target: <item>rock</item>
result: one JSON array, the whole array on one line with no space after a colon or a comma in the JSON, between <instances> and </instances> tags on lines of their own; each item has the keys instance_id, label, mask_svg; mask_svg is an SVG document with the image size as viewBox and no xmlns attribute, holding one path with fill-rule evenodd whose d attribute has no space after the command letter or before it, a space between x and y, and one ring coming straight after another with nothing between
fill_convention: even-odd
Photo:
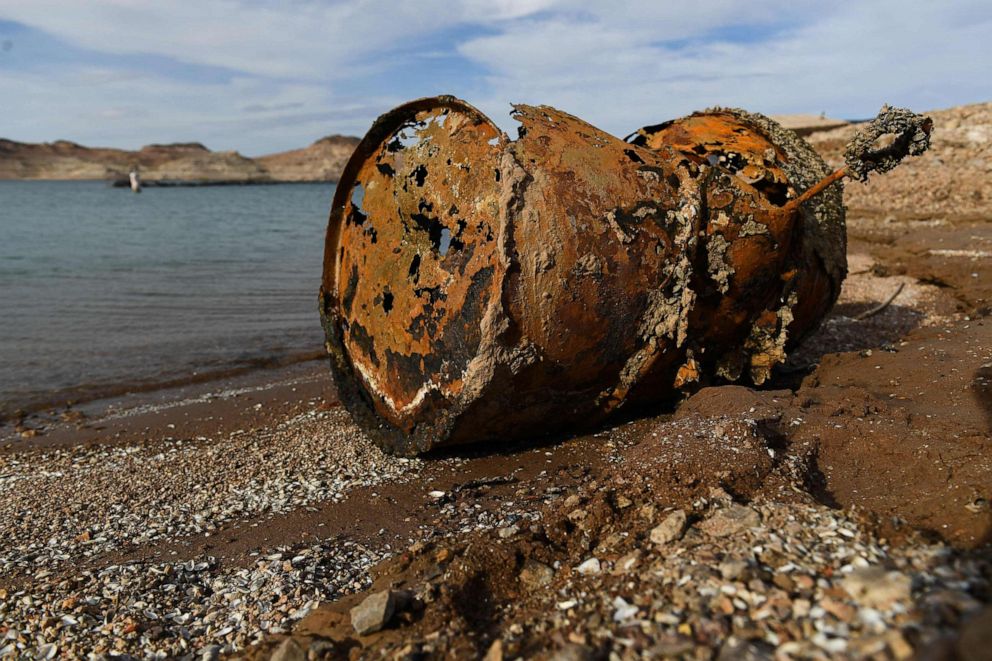
<instances>
[{"instance_id":1,"label":"rock","mask_svg":"<svg viewBox=\"0 0 992 661\"><path fill-rule=\"evenodd\" d=\"M708 497L710 501L724 505L729 505L733 503L733 497L726 490L718 486L716 487L711 487L708 492Z\"/></svg>"},{"instance_id":2,"label":"rock","mask_svg":"<svg viewBox=\"0 0 992 661\"><path fill-rule=\"evenodd\" d=\"M512 526L505 527L498 529L497 533L500 539L506 539L515 535L519 532L519 527L516 525L510 525Z\"/></svg>"},{"instance_id":3,"label":"rock","mask_svg":"<svg viewBox=\"0 0 992 661\"><path fill-rule=\"evenodd\" d=\"M270 658L270 661L306 661L306 654L298 642L292 638L286 638L275 650Z\"/></svg>"},{"instance_id":4,"label":"rock","mask_svg":"<svg viewBox=\"0 0 992 661\"><path fill-rule=\"evenodd\" d=\"M351 609L350 613L352 625L360 636L379 631L387 625L395 613L396 601L394 593L390 590L383 590L367 597L357 606Z\"/></svg>"},{"instance_id":5,"label":"rock","mask_svg":"<svg viewBox=\"0 0 992 661\"><path fill-rule=\"evenodd\" d=\"M774 585L785 591L790 593L794 591L796 587L795 582L788 574L779 573L774 575L772 581Z\"/></svg>"},{"instance_id":6,"label":"rock","mask_svg":"<svg viewBox=\"0 0 992 661\"><path fill-rule=\"evenodd\" d=\"M576 567L577 572L584 575L592 575L599 574L601 570L601 563L597 558L593 557L586 560Z\"/></svg>"},{"instance_id":7,"label":"rock","mask_svg":"<svg viewBox=\"0 0 992 661\"><path fill-rule=\"evenodd\" d=\"M501 640L497 639L491 645L483 658L483 661L503 661L504 656L503 653L503 645Z\"/></svg>"},{"instance_id":8,"label":"rock","mask_svg":"<svg viewBox=\"0 0 992 661\"><path fill-rule=\"evenodd\" d=\"M640 551L635 549L623 556L614 563L613 574L616 575L632 571L634 569L638 566L641 556Z\"/></svg>"},{"instance_id":9,"label":"rock","mask_svg":"<svg viewBox=\"0 0 992 661\"><path fill-rule=\"evenodd\" d=\"M861 606L873 608L886 609L892 606L895 602L909 600L911 592L911 578L897 571L888 571L882 567L873 566L856 569L842 579L841 586Z\"/></svg>"},{"instance_id":10,"label":"rock","mask_svg":"<svg viewBox=\"0 0 992 661\"><path fill-rule=\"evenodd\" d=\"M716 661L771 661L774 657L774 651L768 644L761 641L743 640L734 636L730 636L721 647Z\"/></svg>"},{"instance_id":11,"label":"rock","mask_svg":"<svg viewBox=\"0 0 992 661\"><path fill-rule=\"evenodd\" d=\"M913 657L914 651L912 647L906 640L900 631L894 630L888 633L886 637L886 642L888 647L894 658L900 661ZM970 658L961 653L960 659L964 660ZM980 657L975 657L976 661Z\"/></svg>"},{"instance_id":12,"label":"rock","mask_svg":"<svg viewBox=\"0 0 992 661\"><path fill-rule=\"evenodd\" d=\"M359 140L353 137L327 136L304 148L262 156L253 159L234 152L212 152L199 143L181 143L165 145L148 145L136 151L85 146L65 141L41 144L25 143L3 140L5 155L0 161L0 179L121 179L134 165L140 168L142 179L147 183L163 181L247 183L281 181L337 181Z\"/></svg>"},{"instance_id":13,"label":"rock","mask_svg":"<svg viewBox=\"0 0 992 661\"><path fill-rule=\"evenodd\" d=\"M760 525L761 521L760 514L752 508L738 505L732 505L715 512L707 519L699 524L699 528L710 536L720 538L730 536Z\"/></svg>"},{"instance_id":14,"label":"rock","mask_svg":"<svg viewBox=\"0 0 992 661\"><path fill-rule=\"evenodd\" d=\"M837 600L829 598L825 598L821 600L820 605L826 612L831 614L839 620L846 623L852 622L857 612L855 608L849 605Z\"/></svg>"},{"instance_id":15,"label":"rock","mask_svg":"<svg viewBox=\"0 0 992 661\"><path fill-rule=\"evenodd\" d=\"M719 568L721 575L724 580L735 580L741 577L747 567L747 562L740 560L728 560L720 563Z\"/></svg>"},{"instance_id":16,"label":"rock","mask_svg":"<svg viewBox=\"0 0 992 661\"><path fill-rule=\"evenodd\" d=\"M307 656L308 660L315 661L321 659L333 658L337 649L333 641L325 638L316 638L310 642Z\"/></svg>"},{"instance_id":17,"label":"rock","mask_svg":"<svg viewBox=\"0 0 992 661\"><path fill-rule=\"evenodd\" d=\"M682 636L664 636L648 650L648 658L684 658L695 649L695 645L692 640Z\"/></svg>"},{"instance_id":18,"label":"rock","mask_svg":"<svg viewBox=\"0 0 992 661\"><path fill-rule=\"evenodd\" d=\"M536 560L527 560L520 574L520 580L526 586L532 589L544 586L548 584L553 580L555 571L549 566Z\"/></svg>"},{"instance_id":19,"label":"rock","mask_svg":"<svg viewBox=\"0 0 992 661\"><path fill-rule=\"evenodd\" d=\"M607 551L618 547L625 541L625 536L618 533L611 533L596 546L597 551Z\"/></svg>"},{"instance_id":20,"label":"rock","mask_svg":"<svg viewBox=\"0 0 992 661\"><path fill-rule=\"evenodd\" d=\"M201 661L213 661L219 658L221 647L220 645L210 645L203 648L200 652Z\"/></svg>"},{"instance_id":21,"label":"rock","mask_svg":"<svg viewBox=\"0 0 992 661\"><path fill-rule=\"evenodd\" d=\"M650 533L650 539L652 543L659 545L667 544L680 538L685 529L687 518L684 510L676 510L670 514L657 526Z\"/></svg>"},{"instance_id":22,"label":"rock","mask_svg":"<svg viewBox=\"0 0 992 661\"><path fill-rule=\"evenodd\" d=\"M568 517L570 521L576 522L580 521L584 519L588 516L588 512L584 509L579 508L573 510L569 512Z\"/></svg>"},{"instance_id":23,"label":"rock","mask_svg":"<svg viewBox=\"0 0 992 661\"><path fill-rule=\"evenodd\" d=\"M564 501L563 505L564 509L568 510L572 510L578 507L581 503L581 498L573 493L567 497Z\"/></svg>"},{"instance_id":24,"label":"rock","mask_svg":"<svg viewBox=\"0 0 992 661\"><path fill-rule=\"evenodd\" d=\"M615 622L623 622L636 616L639 610L637 606L629 603L618 595L613 601L614 613L613 618Z\"/></svg>"}]
</instances>

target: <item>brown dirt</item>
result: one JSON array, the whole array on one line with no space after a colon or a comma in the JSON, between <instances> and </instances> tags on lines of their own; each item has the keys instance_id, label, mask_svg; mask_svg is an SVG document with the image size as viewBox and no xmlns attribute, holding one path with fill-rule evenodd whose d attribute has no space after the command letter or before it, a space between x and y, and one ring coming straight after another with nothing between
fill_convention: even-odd
<instances>
[{"instance_id":1,"label":"brown dirt","mask_svg":"<svg viewBox=\"0 0 992 661\"><path fill-rule=\"evenodd\" d=\"M817 367L779 374L771 389L725 386L704 388L679 405L674 416L649 418L607 433L620 450L614 462L589 464L589 471L565 484L567 499L547 495L564 484L561 473L517 484L516 496L546 499L540 522L506 539L490 531L439 539L435 544L418 544L374 568L375 584L368 590L319 607L300 623L292 636L302 649L320 649L330 658L377 656L462 658L485 655L495 646L507 657L604 658L624 640L609 603L563 618L556 603L565 594L580 594L578 610L601 594L654 594L655 607L682 599L666 584L650 584L644 575L611 574L581 593L586 580L573 569L592 555L614 570L625 558L652 553L646 539L662 512L681 507L689 513L690 527L682 553L701 553L713 563L732 555L730 543L715 543L704 552L690 533L710 516L714 495L758 508L764 518L804 516L806 506L847 513L873 542L904 550L921 549L930 541L949 543L966 561L984 563L985 584L971 595L987 603L992 533L992 321L974 311L986 293L973 281L992 278L990 264L978 265L982 277L966 279L960 289L923 284L904 276L874 274L892 268L859 253L839 306L820 332L807 342L802 356ZM652 629L633 650L673 651L690 658L709 658L735 638L758 634L719 614L711 603L690 615L692 637ZM951 634L960 629L964 640L977 635L966 611L933 615L926 599L919 595L909 607L918 636L905 645L943 659L966 654L970 648ZM381 633L356 636L348 610L381 589L410 590L414 604ZM526 566L535 561L558 569L550 589L533 591L526 584ZM913 283L889 307L861 323L852 318L876 305L903 280ZM276 636L247 656L265 659L285 638ZM844 614L832 599L851 599L835 584L820 597ZM899 639L882 644L883 658L898 658ZM947 242L973 226L944 228ZM779 634L787 640L809 634L793 632L787 622ZM859 645L870 646L870 637L851 640L853 657ZM474 503L475 494L458 494L457 502ZM872 250L872 244L854 241L854 250ZM821 567L821 581L840 568ZM855 350L830 354L840 346ZM802 594L782 596L791 603Z\"/></svg>"},{"instance_id":2,"label":"brown dirt","mask_svg":"<svg viewBox=\"0 0 992 661\"><path fill-rule=\"evenodd\" d=\"M850 275L835 311L764 390L729 385L704 388L680 404L673 417L645 418L619 442L618 461L597 466L568 487L569 500L546 496L557 483L555 474L540 484L522 483L516 494L547 499L539 523L506 538L489 530L415 546L375 567L373 588L321 606L300 623L292 635L301 649L332 658L390 657L601 658L632 653L712 658L738 638L760 652L760 635L735 619L721 619L712 605L698 607L691 629L624 629L610 620L611 608L586 606L618 592L671 607L672 586L615 570L624 558L651 553L648 532L661 518L654 514L681 507L689 514L689 532L673 555L698 553L699 535L721 497L756 508L767 522L783 510L802 520L799 508L809 506L848 515L870 540L909 555L933 543L985 568L970 593L976 604L988 603L992 533L992 232L987 152L992 103L932 113L937 126L933 152L866 186L848 183ZM878 658L902 658L906 651L930 658L974 658L984 616L967 609L933 615L928 598L915 592L908 613L923 620L878 644ZM409 590L414 599L382 633L357 636L348 610L381 589ZM830 159L850 137L851 127L815 134L810 140ZM591 585L573 569L593 554L614 571ZM528 562L556 568L548 588L535 590L526 584ZM838 568L825 567L819 575L825 603L850 598L830 577ZM247 655L264 659L286 640L276 636ZM871 636L853 641L844 656L866 656ZM732 550L728 541L709 547L713 566ZM563 616L555 601L576 593L578 603ZM782 622L784 640L811 635L811 629L790 633L791 622ZM900 294L887 306L871 313L898 289Z\"/></svg>"},{"instance_id":3,"label":"brown dirt","mask_svg":"<svg viewBox=\"0 0 992 661\"><path fill-rule=\"evenodd\" d=\"M615 624L607 636L597 632L610 617L610 605L562 622L554 602L578 591L576 566L591 556L615 567L632 554L650 555L649 531L671 508L685 508L692 523L682 553L702 542L689 533L714 535L702 522L713 516L706 499L752 504L767 521L787 506L825 506L847 511L876 543L916 547L927 537L940 538L985 562L986 582L990 576L989 553L980 549L992 541L992 513L988 508L992 470L992 397L988 378L992 357L992 324L979 320L948 329L912 331L896 350L828 355L797 390L754 390L738 386L707 387L685 401L671 420L658 418L623 432L619 462L596 466L568 489L569 499L553 499L543 508L541 522L507 539L490 531L420 544L374 568L375 585L369 590L318 608L299 624L294 635L304 650L316 640L324 641L330 657L394 656L463 658L484 655L496 643L509 656L549 658L577 646L586 658L605 658L621 636ZM348 612L371 593L384 589L410 590L415 604L382 633L356 636ZM683 655L705 659L731 636L747 633L735 620L706 619L711 607L700 607L692 618L695 638L681 638ZM525 568L535 561L556 569L552 592L528 590ZM646 577L619 574L593 587L604 594L639 594L623 583L631 579L645 590ZM559 481L553 474L544 483L520 485L528 495L539 496ZM263 659L284 640L277 637L248 656ZM654 629L637 649L650 651L663 642ZM732 548L729 542L712 544L712 565ZM937 631L954 630L966 617L938 621ZM920 635L919 648L943 644L939 636ZM593 593L580 593L579 602L602 601ZM987 583L975 596L988 601ZM650 588L675 600L664 586ZM834 587L837 600L849 597Z\"/></svg>"},{"instance_id":4,"label":"brown dirt","mask_svg":"<svg viewBox=\"0 0 992 661\"><path fill-rule=\"evenodd\" d=\"M919 182L947 182L947 196L882 176L866 191L848 183L850 275L833 313L762 389L713 384L665 410L630 412L631 419L588 436L515 445L494 455L477 448L429 458L417 480L357 488L344 499L265 518L230 521L213 534L129 547L85 560L86 567L212 556L222 565L249 566L260 552L332 537L395 550L372 570L373 587L356 593L334 592L287 635L272 636L242 654L266 659L289 638L310 658L625 658L644 655L666 658L772 658L776 642L803 658L983 658L992 594L992 219L982 182L968 159L983 154L977 147L963 155L960 191L936 161L919 160L929 174ZM145 443L273 426L301 412L337 407L336 394L322 364L308 364L162 393L87 405L80 428L54 412L25 421L44 433L26 440L1 427L5 454L20 460L56 447ZM912 587L890 611L864 606L843 585L859 561L911 578ZM383 631L359 637L351 625L349 609L383 588L409 592L405 605ZM683 537L663 547L651 542L651 531L679 507L689 518ZM718 522L734 511L756 516L761 525L720 537ZM948 111L948 116L984 118L988 105ZM631 620L618 619L617 597L638 612ZM937 112L936 154L948 154L941 138L941 115ZM595 557L603 569L585 575L577 568ZM549 582L536 584L533 576L542 565L551 569ZM901 287L890 305L859 321ZM15 576L17 587L31 586L31 577ZM973 135L965 123L952 130Z\"/></svg>"}]
</instances>

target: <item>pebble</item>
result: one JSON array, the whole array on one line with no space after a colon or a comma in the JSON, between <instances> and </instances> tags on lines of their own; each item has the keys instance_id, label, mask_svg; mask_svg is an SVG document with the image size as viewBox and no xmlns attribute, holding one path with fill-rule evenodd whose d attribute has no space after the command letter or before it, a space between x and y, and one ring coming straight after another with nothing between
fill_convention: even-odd
<instances>
[{"instance_id":1,"label":"pebble","mask_svg":"<svg viewBox=\"0 0 992 661\"><path fill-rule=\"evenodd\" d=\"M307 657L306 653L297 641L291 638L287 638L275 649L269 661L306 661Z\"/></svg>"},{"instance_id":2,"label":"pebble","mask_svg":"<svg viewBox=\"0 0 992 661\"><path fill-rule=\"evenodd\" d=\"M674 511L670 514L657 526L651 530L650 535L651 542L657 545L665 545L680 538L685 530L687 519L686 513L682 509Z\"/></svg>"},{"instance_id":3,"label":"pebble","mask_svg":"<svg viewBox=\"0 0 992 661\"><path fill-rule=\"evenodd\" d=\"M351 609L350 614L352 624L356 632L360 635L365 635L379 631L389 624L396 610L396 594L391 590L383 590L367 597L358 605Z\"/></svg>"},{"instance_id":4,"label":"pebble","mask_svg":"<svg viewBox=\"0 0 992 661\"><path fill-rule=\"evenodd\" d=\"M527 560L520 574L520 580L526 586L532 589L545 586L553 580L555 572L551 567L541 562L533 560Z\"/></svg>"},{"instance_id":5,"label":"pebble","mask_svg":"<svg viewBox=\"0 0 992 661\"><path fill-rule=\"evenodd\" d=\"M720 563L719 570L723 579L728 580L735 580L741 577L747 567L747 563L742 560L728 560Z\"/></svg>"},{"instance_id":6,"label":"pebble","mask_svg":"<svg viewBox=\"0 0 992 661\"><path fill-rule=\"evenodd\" d=\"M884 567L872 566L853 570L841 581L841 585L861 606L880 609L887 609L895 602L908 599L911 591L911 579L898 571L887 571Z\"/></svg>"},{"instance_id":7,"label":"pebble","mask_svg":"<svg viewBox=\"0 0 992 661\"><path fill-rule=\"evenodd\" d=\"M629 603L623 598L617 595L612 603L614 609L613 618L614 622L623 622L632 618L638 614L638 606Z\"/></svg>"},{"instance_id":8,"label":"pebble","mask_svg":"<svg viewBox=\"0 0 992 661\"><path fill-rule=\"evenodd\" d=\"M30 584L0 592L0 623L21 636L9 643L0 639L0 650L12 645L16 656L40 657L56 647L59 658L84 658L93 650L144 658L211 658L238 651L269 634L287 632L321 601L367 588L368 568L391 553L387 548L370 549L351 541L333 538L265 550L250 567L222 566L208 554L177 563L164 558L66 570L108 553L214 533L226 522L249 518L264 526L267 517L343 499L351 489L416 479L424 462L390 457L378 450L354 425L343 410L307 412L270 427L213 440L177 439L147 444L78 446L0 456L0 531L5 541L0 548L0 578L31 576ZM500 516L444 512L441 517L454 525L497 526Z\"/></svg>"},{"instance_id":9,"label":"pebble","mask_svg":"<svg viewBox=\"0 0 992 661\"><path fill-rule=\"evenodd\" d=\"M577 572L583 575L592 575L599 574L601 570L601 566L600 561L594 557L586 560L576 567Z\"/></svg>"},{"instance_id":10,"label":"pebble","mask_svg":"<svg viewBox=\"0 0 992 661\"><path fill-rule=\"evenodd\" d=\"M739 505L729 505L731 506L716 510L711 516L699 524L700 529L712 537L721 538L741 533L742 531L759 526L762 522L759 513L750 507Z\"/></svg>"}]
</instances>

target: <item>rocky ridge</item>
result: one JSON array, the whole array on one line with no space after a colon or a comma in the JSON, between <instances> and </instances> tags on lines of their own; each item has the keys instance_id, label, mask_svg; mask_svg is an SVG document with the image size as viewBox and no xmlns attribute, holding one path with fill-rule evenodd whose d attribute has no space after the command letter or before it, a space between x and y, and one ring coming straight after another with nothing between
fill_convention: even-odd
<instances>
[{"instance_id":1,"label":"rocky ridge","mask_svg":"<svg viewBox=\"0 0 992 661\"><path fill-rule=\"evenodd\" d=\"M136 168L140 173L145 184L241 184L336 181L358 142L357 138L336 135L322 138L305 148L253 158L246 157L235 151L213 152L200 143L151 144L135 151L107 148L92 148L63 140L50 143L32 144L0 139L0 179L103 180L126 181L129 172Z\"/></svg>"}]
</instances>

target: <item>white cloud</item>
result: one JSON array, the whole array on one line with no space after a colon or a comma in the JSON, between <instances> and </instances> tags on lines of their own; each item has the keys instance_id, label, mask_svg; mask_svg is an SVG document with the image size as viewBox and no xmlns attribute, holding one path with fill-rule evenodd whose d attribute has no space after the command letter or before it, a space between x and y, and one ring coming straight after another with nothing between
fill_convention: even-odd
<instances>
[{"instance_id":1,"label":"white cloud","mask_svg":"<svg viewBox=\"0 0 992 661\"><path fill-rule=\"evenodd\" d=\"M356 67L366 68L371 60L380 59L400 45L409 46L424 36L460 23L487 24L528 15L549 5L536 0L500 0L492 4L479 0L459 4L438 0L415 2L374 1L262 3L233 0L199 0L195 2L176 2L140 0L89 0L80 3L61 0L5 0L0 16L41 29L79 47L119 54L144 53L167 56L188 63L223 67L259 75L326 80L354 75Z\"/></svg>"},{"instance_id":2,"label":"white cloud","mask_svg":"<svg viewBox=\"0 0 992 661\"><path fill-rule=\"evenodd\" d=\"M698 0L694 3L557 0L431 0L392 3L384 0L303 1L277 4L252 0L199 0L195 3L139 0L3 0L0 18L20 22L75 46L117 57L99 67L80 62L23 71L0 68L5 137L27 140L72 139L125 146L174 140L200 140L209 146L255 153L298 146L331 132L363 133L377 114L413 95L455 91L508 128L509 101L552 104L617 134L710 105L737 105L764 112L820 112L850 117L871 115L884 102L927 108L989 99L987 62L992 61L992 12L986 0L946 2L883 0L823 4L809 0L767 0L744 5L734 0ZM181 72L136 67L130 54L150 54L193 65L224 68L229 74L197 78Z\"/></svg>"},{"instance_id":3,"label":"white cloud","mask_svg":"<svg viewBox=\"0 0 992 661\"><path fill-rule=\"evenodd\" d=\"M751 24L776 21L781 28L756 41L706 37L709 32L734 29L739 3L703 3L675 14L668 4L659 2L655 16L602 9L582 18L551 16L521 23L513 30L469 40L459 46L462 54L490 70L488 97L477 102L504 125L506 98L555 105L620 135L638 127L711 105L736 105L765 112L828 112L845 116L872 115L884 101L921 108L989 99L987 67L992 54L989 39L992 13L985 2L934 3L888 0L872 2L795 5L760 4L748 18ZM665 45L679 35L693 42L690 47Z\"/></svg>"}]
</instances>

